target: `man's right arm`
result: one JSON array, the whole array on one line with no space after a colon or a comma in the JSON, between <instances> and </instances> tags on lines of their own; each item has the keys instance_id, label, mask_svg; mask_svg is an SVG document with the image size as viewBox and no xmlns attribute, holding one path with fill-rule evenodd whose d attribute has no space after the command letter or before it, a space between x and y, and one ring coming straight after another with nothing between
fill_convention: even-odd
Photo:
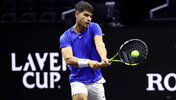
<instances>
[{"instance_id":1,"label":"man's right arm","mask_svg":"<svg viewBox=\"0 0 176 100\"><path fill-rule=\"evenodd\" d=\"M61 51L65 61L66 61L67 64L75 67L78 67L78 62L79 58L73 56L72 49L71 47L65 47L61 49Z\"/></svg>"},{"instance_id":2,"label":"man's right arm","mask_svg":"<svg viewBox=\"0 0 176 100\"><path fill-rule=\"evenodd\" d=\"M80 58L74 57L73 55L72 48L70 47L63 47L61 50L63 56L65 61L66 61L67 64L75 67L79 67L78 62ZM100 63L96 61L90 60L88 62L88 66L89 66L94 69L96 69L101 68Z\"/></svg>"}]
</instances>

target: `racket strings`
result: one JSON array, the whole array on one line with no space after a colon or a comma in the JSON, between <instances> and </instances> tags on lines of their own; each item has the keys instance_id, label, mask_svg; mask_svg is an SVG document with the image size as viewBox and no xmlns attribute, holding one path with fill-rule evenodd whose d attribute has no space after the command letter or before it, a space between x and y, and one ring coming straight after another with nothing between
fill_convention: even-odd
<instances>
[{"instance_id":1,"label":"racket strings","mask_svg":"<svg viewBox=\"0 0 176 100\"><path fill-rule=\"evenodd\" d=\"M130 41L128 42L122 46L121 51L120 49L121 53L120 51L119 56L124 62L130 63L128 64L133 64L142 62L146 57L148 51L146 46L143 42L139 41ZM139 52L139 56L135 58L131 56L131 52L134 50L140 51Z\"/></svg>"}]
</instances>

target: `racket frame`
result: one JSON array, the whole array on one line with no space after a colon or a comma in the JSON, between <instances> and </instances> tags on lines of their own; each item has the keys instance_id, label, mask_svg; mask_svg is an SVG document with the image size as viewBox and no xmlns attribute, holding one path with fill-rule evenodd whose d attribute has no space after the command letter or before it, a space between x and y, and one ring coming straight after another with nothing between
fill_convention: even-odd
<instances>
[{"instance_id":1,"label":"racket frame","mask_svg":"<svg viewBox=\"0 0 176 100\"><path fill-rule=\"evenodd\" d=\"M129 42L132 41L136 40L141 42L145 45L146 49L146 53L145 60L147 58L148 52L148 48L144 41L143 41L139 39L132 39L128 40L121 45L118 51L113 57L109 59L109 62L117 62L124 63L126 65L131 66L135 66L139 64L140 63L135 63L131 64L123 61L123 59L119 57L120 59L121 60L114 59L118 56L119 56L119 53L122 47Z\"/></svg>"}]
</instances>

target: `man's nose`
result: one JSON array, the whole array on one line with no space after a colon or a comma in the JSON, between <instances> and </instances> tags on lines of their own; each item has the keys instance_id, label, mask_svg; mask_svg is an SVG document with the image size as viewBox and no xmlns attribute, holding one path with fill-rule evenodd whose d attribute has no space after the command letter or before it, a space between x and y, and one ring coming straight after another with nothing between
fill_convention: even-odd
<instances>
[{"instance_id":1,"label":"man's nose","mask_svg":"<svg viewBox=\"0 0 176 100\"><path fill-rule=\"evenodd\" d=\"M88 20L88 21L92 21L90 20L92 19L89 15Z\"/></svg>"}]
</instances>

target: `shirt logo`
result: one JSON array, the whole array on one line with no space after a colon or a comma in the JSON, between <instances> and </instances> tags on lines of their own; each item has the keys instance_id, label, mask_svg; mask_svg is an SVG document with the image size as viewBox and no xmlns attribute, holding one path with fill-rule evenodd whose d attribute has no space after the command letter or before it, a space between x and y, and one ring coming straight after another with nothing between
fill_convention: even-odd
<instances>
[{"instance_id":1,"label":"shirt logo","mask_svg":"<svg viewBox=\"0 0 176 100\"><path fill-rule=\"evenodd\" d=\"M80 36L78 37L81 38L84 36L82 35Z\"/></svg>"}]
</instances>

